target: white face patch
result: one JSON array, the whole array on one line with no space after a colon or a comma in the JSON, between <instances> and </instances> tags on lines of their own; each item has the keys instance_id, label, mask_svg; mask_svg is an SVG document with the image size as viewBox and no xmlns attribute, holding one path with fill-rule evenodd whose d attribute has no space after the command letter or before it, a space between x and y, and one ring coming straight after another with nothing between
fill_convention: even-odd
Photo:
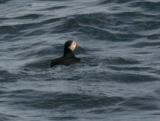
<instances>
[{"instance_id":1,"label":"white face patch","mask_svg":"<svg viewBox=\"0 0 160 121\"><path fill-rule=\"evenodd\" d=\"M77 45L75 41L73 41L70 46L69 48L73 51L76 49L76 45Z\"/></svg>"}]
</instances>

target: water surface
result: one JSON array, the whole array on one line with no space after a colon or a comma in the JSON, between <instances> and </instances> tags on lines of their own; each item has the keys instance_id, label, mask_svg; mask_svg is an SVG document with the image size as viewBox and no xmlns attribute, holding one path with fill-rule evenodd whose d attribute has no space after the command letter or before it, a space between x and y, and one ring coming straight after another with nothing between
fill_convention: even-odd
<instances>
[{"instance_id":1,"label":"water surface","mask_svg":"<svg viewBox=\"0 0 160 121\"><path fill-rule=\"evenodd\" d=\"M84 121L159 121L160 117L160 75L160 54L160 0L67 0L0 0L0 91L0 120L5 121ZM80 43L81 47L76 53L78 57L82 58L82 63L69 66L58 66L53 68L49 68L50 60L62 55L63 50L63 43L69 39L75 39Z\"/></svg>"}]
</instances>

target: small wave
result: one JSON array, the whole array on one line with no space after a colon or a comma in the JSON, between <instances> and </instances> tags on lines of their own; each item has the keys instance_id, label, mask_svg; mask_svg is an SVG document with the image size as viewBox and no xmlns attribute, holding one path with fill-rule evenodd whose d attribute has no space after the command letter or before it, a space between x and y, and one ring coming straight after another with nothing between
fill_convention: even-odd
<instances>
[{"instance_id":1,"label":"small wave","mask_svg":"<svg viewBox=\"0 0 160 121\"><path fill-rule=\"evenodd\" d=\"M65 17L60 19L59 25L53 27L52 33L66 33L75 31L87 36L90 38L102 40L119 41L123 41L128 40L130 41L136 38L140 38L144 36L142 36L133 32L130 33L126 32L120 32L120 29L118 32L114 32L114 30L113 30L109 30L112 25L112 29L114 25L116 27L115 30L118 30L118 25L120 25L124 21L118 21L117 19L117 23L112 23L113 16L109 17L108 17L109 15L102 13L95 13L93 14L87 14L68 16L70 17ZM122 15L118 14L113 15L118 19L117 17L123 18L125 18L120 16ZM127 14L130 15L130 13ZM128 18L128 16L125 17ZM124 17L124 14L122 14L123 15Z\"/></svg>"},{"instance_id":2,"label":"small wave","mask_svg":"<svg viewBox=\"0 0 160 121\"><path fill-rule=\"evenodd\" d=\"M28 63L27 63L23 66L24 70L26 68L30 68L35 69L38 68L36 69L40 68L38 69L43 69L47 68L45 69L50 68L51 59L46 59L44 60L43 58L42 60L38 60Z\"/></svg>"},{"instance_id":3,"label":"small wave","mask_svg":"<svg viewBox=\"0 0 160 121\"><path fill-rule=\"evenodd\" d=\"M160 2L144 1L137 1L139 2L134 2L130 5L133 7L140 7L147 10L155 11L159 11L160 9L159 5L160 7Z\"/></svg>"},{"instance_id":4,"label":"small wave","mask_svg":"<svg viewBox=\"0 0 160 121\"><path fill-rule=\"evenodd\" d=\"M13 104L26 105L28 108L28 106L37 108L50 109L55 108L53 109L60 108L65 108L73 110L74 109L84 109L96 107L106 106L113 105L120 102L124 100L122 97L107 97L95 96L80 94L57 93L47 93L39 92L31 90L21 90L19 91L12 91L10 95L9 93L8 96L12 96L13 101L12 99ZM36 97L35 95L36 92Z\"/></svg>"},{"instance_id":5,"label":"small wave","mask_svg":"<svg viewBox=\"0 0 160 121\"><path fill-rule=\"evenodd\" d=\"M145 96L141 97L132 97L122 103L122 105L127 107L130 108L135 109L148 111L147 110L149 111L154 110L159 110L159 107L157 107L158 100L156 99L154 98L156 97L150 96Z\"/></svg>"},{"instance_id":6,"label":"small wave","mask_svg":"<svg viewBox=\"0 0 160 121\"><path fill-rule=\"evenodd\" d=\"M1 121L17 121L15 120L19 117L18 116L10 115L4 113L0 113L0 117Z\"/></svg>"},{"instance_id":7,"label":"small wave","mask_svg":"<svg viewBox=\"0 0 160 121\"><path fill-rule=\"evenodd\" d=\"M115 72L113 73L107 74L108 78L108 80L110 80L123 83L141 83L155 81L159 80L159 77L151 75L152 74L148 75L150 74L142 74L132 73L134 72L130 73L126 72L127 73L123 72L122 73L120 72L115 73L117 72Z\"/></svg>"},{"instance_id":8,"label":"small wave","mask_svg":"<svg viewBox=\"0 0 160 121\"><path fill-rule=\"evenodd\" d=\"M139 64L141 63L137 60L130 58L114 57L108 57L108 59L102 60L108 64L115 65L123 65L130 64L128 65L133 64L131 65L135 64Z\"/></svg>"},{"instance_id":9,"label":"small wave","mask_svg":"<svg viewBox=\"0 0 160 121\"><path fill-rule=\"evenodd\" d=\"M1 75L0 80L1 83L7 83L12 82L16 82L20 75L14 74L9 72L5 70L0 70Z\"/></svg>"},{"instance_id":10,"label":"small wave","mask_svg":"<svg viewBox=\"0 0 160 121\"><path fill-rule=\"evenodd\" d=\"M13 18L16 19L36 19L42 16L43 15L37 14L28 14L26 15Z\"/></svg>"},{"instance_id":11,"label":"small wave","mask_svg":"<svg viewBox=\"0 0 160 121\"><path fill-rule=\"evenodd\" d=\"M61 21L61 25L57 26L54 32L56 32L56 30L59 32L65 32L74 30L74 31L78 30L81 26L82 23L82 25L85 24L90 25L94 24L92 25L97 24L101 24L103 23L99 21L105 20L104 19L104 17L103 13L96 13L92 14L86 14L74 15L62 18L61 19L62 23ZM96 18L98 19L95 19Z\"/></svg>"},{"instance_id":12,"label":"small wave","mask_svg":"<svg viewBox=\"0 0 160 121\"><path fill-rule=\"evenodd\" d=\"M132 66L127 67L117 66L107 66L110 68L117 71L141 71L152 70L152 68L150 67L146 67Z\"/></svg>"},{"instance_id":13,"label":"small wave","mask_svg":"<svg viewBox=\"0 0 160 121\"><path fill-rule=\"evenodd\" d=\"M28 28L31 28L29 29L39 26L39 24L34 23L32 24L26 24L12 25L4 25L0 26L0 31L1 29L0 34L10 34L8 35L16 34L14 35L18 36L20 35L18 34L23 35L22 29L23 30L24 30Z\"/></svg>"},{"instance_id":14,"label":"small wave","mask_svg":"<svg viewBox=\"0 0 160 121\"><path fill-rule=\"evenodd\" d=\"M157 47L158 46L159 48L160 42L139 42L134 44L131 46L137 48L152 47Z\"/></svg>"},{"instance_id":15,"label":"small wave","mask_svg":"<svg viewBox=\"0 0 160 121\"><path fill-rule=\"evenodd\" d=\"M102 0L98 3L101 5L112 3L119 3L119 4L131 2L127 0Z\"/></svg>"},{"instance_id":16,"label":"small wave","mask_svg":"<svg viewBox=\"0 0 160 121\"><path fill-rule=\"evenodd\" d=\"M57 7L53 6L55 7L51 7L43 9L44 10L55 10L67 8L67 6L55 6Z\"/></svg>"},{"instance_id":17,"label":"small wave","mask_svg":"<svg viewBox=\"0 0 160 121\"><path fill-rule=\"evenodd\" d=\"M78 118L74 116L63 116L57 117L59 116L56 117L55 115L54 117L50 117L49 119L59 121L68 120L69 121L73 120L77 120Z\"/></svg>"},{"instance_id":18,"label":"small wave","mask_svg":"<svg viewBox=\"0 0 160 121\"><path fill-rule=\"evenodd\" d=\"M136 26L138 30L139 29L138 31L142 30L140 31L149 30L150 31L155 29L159 29L160 27L160 22L158 21L142 21L144 22L140 21L136 21L134 22L135 28Z\"/></svg>"},{"instance_id":19,"label":"small wave","mask_svg":"<svg viewBox=\"0 0 160 121\"><path fill-rule=\"evenodd\" d=\"M10 1L12 0L0 0L0 4L5 4Z\"/></svg>"}]
</instances>

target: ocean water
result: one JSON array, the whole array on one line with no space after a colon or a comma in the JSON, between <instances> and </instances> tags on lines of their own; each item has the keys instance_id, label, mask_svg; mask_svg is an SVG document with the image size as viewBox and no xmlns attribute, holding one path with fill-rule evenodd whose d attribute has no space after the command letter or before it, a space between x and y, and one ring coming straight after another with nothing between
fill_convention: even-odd
<instances>
[{"instance_id":1,"label":"ocean water","mask_svg":"<svg viewBox=\"0 0 160 121\"><path fill-rule=\"evenodd\" d=\"M160 121L160 0L0 0L0 121ZM76 55L82 59L82 63L68 66L59 66L50 68L50 61L54 58L61 56L63 52L63 43L69 39L73 39L77 40L81 47L76 51Z\"/></svg>"}]
</instances>

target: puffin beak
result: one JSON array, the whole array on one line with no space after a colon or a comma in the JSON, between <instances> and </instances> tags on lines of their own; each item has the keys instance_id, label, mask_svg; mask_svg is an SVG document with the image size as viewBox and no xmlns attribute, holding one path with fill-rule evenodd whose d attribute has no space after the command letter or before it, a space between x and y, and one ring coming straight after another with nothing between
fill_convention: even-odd
<instances>
[{"instance_id":1,"label":"puffin beak","mask_svg":"<svg viewBox=\"0 0 160 121\"><path fill-rule=\"evenodd\" d=\"M76 47L77 50L80 46L77 42Z\"/></svg>"}]
</instances>

